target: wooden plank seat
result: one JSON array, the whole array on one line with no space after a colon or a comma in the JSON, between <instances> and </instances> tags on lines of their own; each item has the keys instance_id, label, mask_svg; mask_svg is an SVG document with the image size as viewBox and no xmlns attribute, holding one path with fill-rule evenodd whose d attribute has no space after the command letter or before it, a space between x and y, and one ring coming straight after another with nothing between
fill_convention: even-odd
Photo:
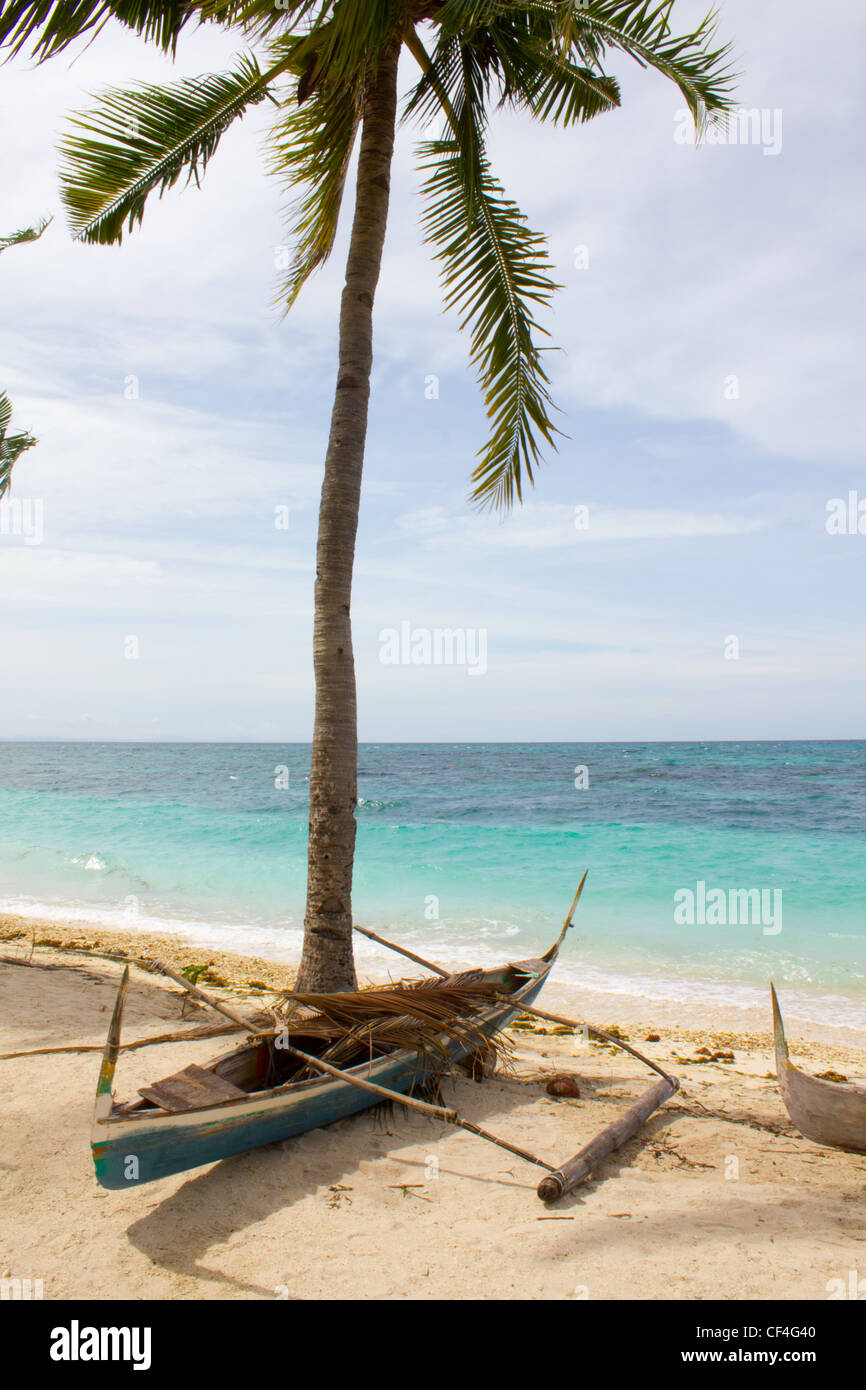
<instances>
[{"instance_id":1,"label":"wooden plank seat","mask_svg":"<svg viewBox=\"0 0 866 1390\"><path fill-rule=\"evenodd\" d=\"M245 1096L245 1092L224 1078L193 1064L152 1085L140 1088L139 1095L166 1110L173 1112L186 1111Z\"/></svg>"}]
</instances>

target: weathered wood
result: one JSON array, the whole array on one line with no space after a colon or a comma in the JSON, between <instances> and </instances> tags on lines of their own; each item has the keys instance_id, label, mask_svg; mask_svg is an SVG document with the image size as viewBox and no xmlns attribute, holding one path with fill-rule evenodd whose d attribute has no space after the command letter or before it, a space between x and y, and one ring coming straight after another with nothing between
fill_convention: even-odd
<instances>
[{"instance_id":1,"label":"weathered wood","mask_svg":"<svg viewBox=\"0 0 866 1390\"><path fill-rule=\"evenodd\" d=\"M543 1011L533 1006L525 1006L521 1012L541 1019L580 1030L585 1030L590 1036L602 1039L633 1056L666 1080L675 1080L657 1064L623 1040L592 1025L588 1025L553 1013ZM501 994L496 998L504 998Z\"/></svg>"},{"instance_id":2,"label":"weathered wood","mask_svg":"<svg viewBox=\"0 0 866 1390\"><path fill-rule=\"evenodd\" d=\"M552 1172L552 1166L525 1150L497 1137L462 1117L453 1109L435 1105L381 1086L339 1069L321 1059L296 1048L280 1038L277 1047L303 1060L315 1068L337 1079L376 1095L380 1098L404 1106L463 1129L535 1165Z\"/></svg>"},{"instance_id":3,"label":"weathered wood","mask_svg":"<svg viewBox=\"0 0 866 1390\"><path fill-rule=\"evenodd\" d=\"M539 1198L549 1203L557 1200L587 1179L600 1162L635 1134L654 1111L680 1089L676 1078L664 1078L651 1086L625 1114L607 1126L572 1158L540 1183L537 1190Z\"/></svg>"},{"instance_id":4,"label":"weathered wood","mask_svg":"<svg viewBox=\"0 0 866 1390\"><path fill-rule=\"evenodd\" d=\"M354 924L354 930L383 946L409 959L443 978L448 978L449 973L441 967L410 951L406 948L389 941L369 930ZM559 947L567 931L571 927L573 915L582 894L588 872L586 869L581 879L575 894L569 911L562 927L555 949Z\"/></svg>"},{"instance_id":5,"label":"weathered wood","mask_svg":"<svg viewBox=\"0 0 866 1390\"><path fill-rule=\"evenodd\" d=\"M0 955L0 964L5 964L15 966L46 970L73 969L76 967L49 963L39 962L34 962L30 959L26 960L16 958L4 955Z\"/></svg>"},{"instance_id":6,"label":"weathered wood","mask_svg":"<svg viewBox=\"0 0 866 1390\"><path fill-rule=\"evenodd\" d=\"M163 1109L173 1112L182 1112L245 1097L246 1093L232 1083L219 1076L196 1065L192 1064L175 1074L163 1079L152 1086L139 1088L139 1094Z\"/></svg>"},{"instance_id":7,"label":"weathered wood","mask_svg":"<svg viewBox=\"0 0 866 1390\"><path fill-rule=\"evenodd\" d=\"M208 994L199 987L190 983L184 976L166 964L159 961L152 961L151 970L162 974L173 980L185 989L192 997L201 1001L230 1019L241 1028L256 1036L260 1036L263 1031L250 1021Z\"/></svg>"},{"instance_id":8,"label":"weathered wood","mask_svg":"<svg viewBox=\"0 0 866 1390\"><path fill-rule=\"evenodd\" d=\"M438 975L442 978L448 978L448 972L437 965L424 959L406 948L395 945L370 930L354 924L354 930L379 944L400 954L406 958Z\"/></svg>"},{"instance_id":9,"label":"weathered wood","mask_svg":"<svg viewBox=\"0 0 866 1390\"><path fill-rule=\"evenodd\" d=\"M238 1031L238 1024L205 1026L184 1031L167 1033L118 1044L118 1051L134 1050L149 1046L178 1041L193 1041L211 1037L221 1036ZM85 1044L45 1047L0 1054L0 1061L31 1056L61 1053L103 1052L104 1048L104 1044Z\"/></svg>"},{"instance_id":10,"label":"weathered wood","mask_svg":"<svg viewBox=\"0 0 866 1390\"><path fill-rule=\"evenodd\" d=\"M285 1037L280 1037L278 1047L302 1060L319 1071L390 1101L398 1103L462 1128L536 1165L551 1171L553 1167L524 1150L496 1137L445 1107L436 1106L371 1083L340 1069L289 1044ZM259 1033L251 1023L218 1002L166 965L156 962L153 967L185 987L189 992L255 1034ZM138 1093L152 1100L158 1091L166 1095L164 1081L156 1087L143 1089ZM158 1098L156 1102L166 1108L171 1108ZM179 1108L191 1108L185 1104Z\"/></svg>"},{"instance_id":11,"label":"weathered wood","mask_svg":"<svg viewBox=\"0 0 866 1390\"><path fill-rule=\"evenodd\" d=\"M866 1152L866 1088L854 1083L838 1083L811 1076L791 1064L780 1008L774 987L771 983L777 1077L779 1087L788 1115L801 1134L816 1143L855 1152Z\"/></svg>"}]
</instances>

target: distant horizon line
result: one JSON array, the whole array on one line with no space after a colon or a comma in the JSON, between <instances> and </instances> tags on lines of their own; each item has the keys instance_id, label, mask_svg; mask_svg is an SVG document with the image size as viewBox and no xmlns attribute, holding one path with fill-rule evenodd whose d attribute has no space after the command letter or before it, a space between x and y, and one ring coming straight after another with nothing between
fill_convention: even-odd
<instances>
[{"instance_id":1,"label":"distant horizon line","mask_svg":"<svg viewBox=\"0 0 866 1390\"><path fill-rule=\"evenodd\" d=\"M503 740L453 739L409 740L359 740L358 747L424 747L429 746L474 747L554 746L558 745L589 746L614 746L622 744L664 745L737 744L866 743L866 735L849 737L741 738L704 738L672 739L650 738L587 739ZM101 738L86 739L57 736L15 736L0 738L0 745L25 744L166 746L236 746L311 747L312 740L201 739L189 738L146 739L142 738Z\"/></svg>"}]
</instances>

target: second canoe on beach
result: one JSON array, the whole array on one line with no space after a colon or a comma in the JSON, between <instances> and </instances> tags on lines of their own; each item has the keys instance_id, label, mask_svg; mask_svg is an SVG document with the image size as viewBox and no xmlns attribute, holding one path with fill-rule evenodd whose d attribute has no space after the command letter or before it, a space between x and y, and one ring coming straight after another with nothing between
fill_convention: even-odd
<instances>
[{"instance_id":1,"label":"second canoe on beach","mask_svg":"<svg viewBox=\"0 0 866 1390\"><path fill-rule=\"evenodd\" d=\"M775 988L771 985L777 1076L780 1092L791 1120L804 1136L819 1144L859 1152L866 1152L866 1090L863 1086L813 1077L793 1065L790 1060L781 1012Z\"/></svg>"}]
</instances>

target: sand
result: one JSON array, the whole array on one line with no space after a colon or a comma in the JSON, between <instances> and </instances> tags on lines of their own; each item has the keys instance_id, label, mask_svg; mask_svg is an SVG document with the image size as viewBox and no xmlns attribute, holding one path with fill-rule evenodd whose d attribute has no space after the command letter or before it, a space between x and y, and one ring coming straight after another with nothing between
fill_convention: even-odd
<instances>
[{"instance_id":1,"label":"sand","mask_svg":"<svg viewBox=\"0 0 866 1390\"><path fill-rule=\"evenodd\" d=\"M542 1172L463 1132L402 1110L372 1112L308 1135L125 1192L105 1192L96 1185L88 1149L99 1050L0 1060L0 1277L40 1279L45 1299L711 1299L826 1299L837 1281L866 1276L865 1156L823 1149L800 1136L789 1122L775 1084L769 1035L657 1026L658 1041L646 1042L653 1012L648 1004L646 1021L594 1017L601 1027L618 1021L633 1043L681 1077L683 1090L579 1192L546 1209L534 1192ZM101 1050L122 966L109 954L127 952L183 964L211 962L212 992L255 1010L292 982L288 967L165 939L43 924L30 942L32 925L6 919L0 926L0 953L20 963L0 963L0 1053L84 1043ZM646 1071L630 1057L539 1025L535 1031L512 1029L514 1073L447 1084L448 1098L467 1118L559 1164L622 1111L647 1084ZM183 1002L176 987L133 967L123 1040L216 1022L214 1015ZM231 1038L153 1046L120 1055L117 1092L132 1095L140 1084L231 1046ZM799 1046L793 1029L792 1050L808 1069L863 1076L864 1052L853 1046L814 1040ZM578 1077L580 1099L553 1099L544 1088L554 1070ZM734 1051L734 1062L698 1060L701 1047Z\"/></svg>"}]
</instances>

